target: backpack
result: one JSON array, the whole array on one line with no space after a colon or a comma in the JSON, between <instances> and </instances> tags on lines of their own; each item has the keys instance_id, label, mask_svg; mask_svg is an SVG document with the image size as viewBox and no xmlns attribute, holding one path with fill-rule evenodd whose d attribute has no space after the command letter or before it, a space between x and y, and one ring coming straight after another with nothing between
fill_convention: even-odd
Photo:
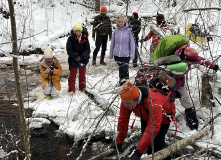
<instances>
[{"instance_id":1,"label":"backpack","mask_svg":"<svg viewBox=\"0 0 221 160\"><path fill-rule=\"evenodd\" d=\"M175 50L186 44L190 43L189 42L184 35L178 34L177 35L173 35L164 37L159 43L156 48L154 52L151 60L152 62L157 58L168 56L174 54Z\"/></svg>"},{"instance_id":2,"label":"backpack","mask_svg":"<svg viewBox=\"0 0 221 160\"><path fill-rule=\"evenodd\" d=\"M186 28L185 31L187 36L192 40L199 43L202 43L206 41L206 36L207 38L206 32L202 32L198 25L197 24L189 23Z\"/></svg>"},{"instance_id":3,"label":"backpack","mask_svg":"<svg viewBox=\"0 0 221 160\"><path fill-rule=\"evenodd\" d=\"M135 78L135 85L140 89L144 96L144 97L148 97L147 86L147 82L149 82L149 88L155 88L157 91L166 96L170 93L173 93L171 94L170 95L170 99L172 103L174 101L175 93L173 92L175 84L175 74L171 73L173 72L168 71L161 67L156 66L144 65L144 67L142 67L139 69L137 74ZM173 85L170 87L169 88L169 83L170 85L172 81Z\"/></svg>"}]
</instances>

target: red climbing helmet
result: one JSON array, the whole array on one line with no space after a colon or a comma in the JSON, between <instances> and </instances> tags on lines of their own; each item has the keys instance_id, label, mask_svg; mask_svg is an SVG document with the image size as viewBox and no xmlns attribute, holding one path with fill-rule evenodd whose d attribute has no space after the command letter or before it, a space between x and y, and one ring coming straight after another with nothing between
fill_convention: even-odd
<instances>
[{"instance_id":1,"label":"red climbing helmet","mask_svg":"<svg viewBox=\"0 0 221 160\"><path fill-rule=\"evenodd\" d=\"M198 54L197 50L191 47L189 47L185 49L184 52L185 56L185 60L191 62L196 62L198 58Z\"/></svg>"}]
</instances>

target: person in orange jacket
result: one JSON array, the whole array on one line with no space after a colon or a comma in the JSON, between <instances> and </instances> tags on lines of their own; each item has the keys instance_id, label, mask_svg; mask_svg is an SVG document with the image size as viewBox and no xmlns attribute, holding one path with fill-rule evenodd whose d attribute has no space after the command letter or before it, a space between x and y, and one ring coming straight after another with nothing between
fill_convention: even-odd
<instances>
[{"instance_id":1,"label":"person in orange jacket","mask_svg":"<svg viewBox=\"0 0 221 160\"><path fill-rule=\"evenodd\" d=\"M39 60L41 77L41 83L43 88L43 92L45 96L45 99L51 99L51 96L57 96L59 91L61 90L60 79L59 73L60 75L62 72L62 68L59 61L58 60L54 55L53 57L52 49L48 47L44 49L44 56Z\"/></svg>"},{"instance_id":2,"label":"person in orange jacket","mask_svg":"<svg viewBox=\"0 0 221 160\"><path fill-rule=\"evenodd\" d=\"M118 127L117 129L118 133L116 141L117 145L114 143L111 144L109 148L114 149L118 148L118 150L121 149L122 145L124 141L127 136L128 129L128 125L131 113L134 112L136 116L141 117L141 126L142 136L138 144L132 154L130 158L132 160L140 160L141 156L146 152L151 155L151 145L152 121L150 113L151 113L150 96L149 97L145 91L138 86L135 86L132 82L126 81L122 87L120 97L121 97L120 114L118 121ZM165 142L165 136L169 127L171 121L175 116L175 106L173 101L170 101L166 92L164 93L156 88L151 88L150 90L152 105L153 122L154 132L154 152L158 151L167 146Z\"/></svg>"}]
</instances>

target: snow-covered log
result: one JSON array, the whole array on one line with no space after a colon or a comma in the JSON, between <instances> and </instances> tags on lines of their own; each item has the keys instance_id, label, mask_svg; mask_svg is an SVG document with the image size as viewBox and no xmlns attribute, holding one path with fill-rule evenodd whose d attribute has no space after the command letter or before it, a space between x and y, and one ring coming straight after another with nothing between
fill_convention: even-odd
<instances>
[{"instance_id":1,"label":"snow-covered log","mask_svg":"<svg viewBox=\"0 0 221 160\"><path fill-rule=\"evenodd\" d=\"M186 147L186 146L191 144L195 142L205 136L209 133L209 128L207 128L203 130L199 132L198 132L195 134L182 140L178 141L175 143L174 143L167 147L162 150L158 151L159 152L154 153L154 159L157 160L163 159L170 155L172 154L170 153L175 153L176 151L181 150L181 149ZM140 160L151 160L152 158L153 157L149 157L147 158L143 158Z\"/></svg>"}]
</instances>

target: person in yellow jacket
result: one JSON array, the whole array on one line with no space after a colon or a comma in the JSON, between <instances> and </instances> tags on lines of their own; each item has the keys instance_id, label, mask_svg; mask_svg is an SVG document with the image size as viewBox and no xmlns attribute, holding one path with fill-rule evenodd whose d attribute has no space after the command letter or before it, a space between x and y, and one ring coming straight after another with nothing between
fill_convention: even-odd
<instances>
[{"instance_id":1,"label":"person in yellow jacket","mask_svg":"<svg viewBox=\"0 0 221 160\"><path fill-rule=\"evenodd\" d=\"M59 91L61 90L60 79L59 73L60 75L62 72L62 68L58 60L54 55L53 57L52 49L49 47L48 47L44 49L44 56L39 60L41 77L41 83L43 88L43 92L45 96L45 99L51 99L51 96L57 96Z\"/></svg>"}]
</instances>

